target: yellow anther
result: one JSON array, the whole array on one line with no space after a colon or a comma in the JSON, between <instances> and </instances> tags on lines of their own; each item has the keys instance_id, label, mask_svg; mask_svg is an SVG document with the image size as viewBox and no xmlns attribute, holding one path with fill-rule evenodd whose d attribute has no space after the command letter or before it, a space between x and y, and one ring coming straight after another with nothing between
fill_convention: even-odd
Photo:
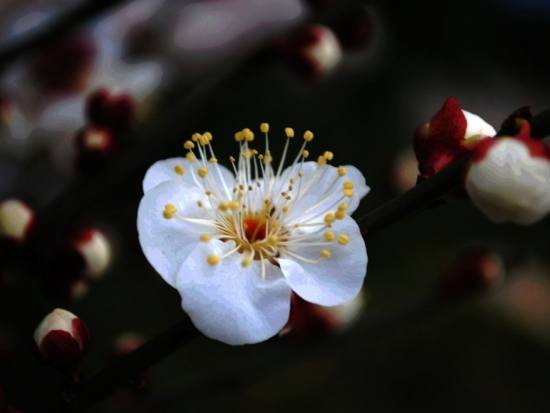
<instances>
[{"instance_id":1,"label":"yellow anther","mask_svg":"<svg viewBox=\"0 0 550 413\"><path fill-rule=\"evenodd\" d=\"M205 196L206 194L209 198L212 194L212 192L208 190L206 191L205 192Z\"/></svg>"},{"instance_id":2,"label":"yellow anther","mask_svg":"<svg viewBox=\"0 0 550 413\"><path fill-rule=\"evenodd\" d=\"M303 137L305 141L310 142L313 140L314 136L314 135L311 131L307 130L306 132L305 130Z\"/></svg>"},{"instance_id":3,"label":"yellow anther","mask_svg":"<svg viewBox=\"0 0 550 413\"><path fill-rule=\"evenodd\" d=\"M347 171L345 167L343 166L339 166L338 169L338 175L341 177L345 176L347 173Z\"/></svg>"},{"instance_id":4,"label":"yellow anther","mask_svg":"<svg viewBox=\"0 0 550 413\"><path fill-rule=\"evenodd\" d=\"M198 170L198 175L202 178L206 177L208 174L208 169L205 167L200 167Z\"/></svg>"},{"instance_id":5,"label":"yellow anther","mask_svg":"<svg viewBox=\"0 0 550 413\"><path fill-rule=\"evenodd\" d=\"M317 161L318 165L322 166L326 165L327 161L325 157L321 155L321 156L318 157Z\"/></svg>"},{"instance_id":6,"label":"yellow anther","mask_svg":"<svg viewBox=\"0 0 550 413\"><path fill-rule=\"evenodd\" d=\"M234 201L229 202L229 208L234 211L238 209L239 209L239 205L240 205L238 201L232 200Z\"/></svg>"},{"instance_id":7,"label":"yellow anther","mask_svg":"<svg viewBox=\"0 0 550 413\"><path fill-rule=\"evenodd\" d=\"M179 175L183 175L185 171L184 167L183 166L178 164L179 165L175 165L174 168L175 173Z\"/></svg>"},{"instance_id":8,"label":"yellow anther","mask_svg":"<svg viewBox=\"0 0 550 413\"><path fill-rule=\"evenodd\" d=\"M332 254L330 250L326 249L322 249L320 253L321 257L326 258L330 258Z\"/></svg>"},{"instance_id":9,"label":"yellow anther","mask_svg":"<svg viewBox=\"0 0 550 413\"><path fill-rule=\"evenodd\" d=\"M244 139L249 142L254 140L254 133L248 128L246 128L242 131Z\"/></svg>"},{"instance_id":10,"label":"yellow anther","mask_svg":"<svg viewBox=\"0 0 550 413\"><path fill-rule=\"evenodd\" d=\"M335 233L332 231L327 231L324 233L324 237L326 241L331 242L335 239Z\"/></svg>"},{"instance_id":11,"label":"yellow anther","mask_svg":"<svg viewBox=\"0 0 550 413\"><path fill-rule=\"evenodd\" d=\"M196 157L194 153L190 151L186 153L186 159L191 162L195 161L196 159Z\"/></svg>"},{"instance_id":12,"label":"yellow anther","mask_svg":"<svg viewBox=\"0 0 550 413\"><path fill-rule=\"evenodd\" d=\"M345 203L341 203L340 205L339 203L338 210L345 210L343 211L347 210L348 206L349 205Z\"/></svg>"},{"instance_id":13,"label":"yellow anther","mask_svg":"<svg viewBox=\"0 0 550 413\"><path fill-rule=\"evenodd\" d=\"M343 192L344 196L351 198L353 195L353 189L344 189Z\"/></svg>"},{"instance_id":14,"label":"yellow anther","mask_svg":"<svg viewBox=\"0 0 550 413\"><path fill-rule=\"evenodd\" d=\"M323 157L329 161L333 159L334 157L334 156L333 152L329 151L325 151L323 155Z\"/></svg>"},{"instance_id":15,"label":"yellow anther","mask_svg":"<svg viewBox=\"0 0 550 413\"><path fill-rule=\"evenodd\" d=\"M338 238L338 243L341 245L347 245L349 242L349 236L344 234L340 234Z\"/></svg>"},{"instance_id":16,"label":"yellow anther","mask_svg":"<svg viewBox=\"0 0 550 413\"><path fill-rule=\"evenodd\" d=\"M337 210L335 213L335 218L339 220L343 220L346 216L346 211L344 210Z\"/></svg>"},{"instance_id":17,"label":"yellow anther","mask_svg":"<svg viewBox=\"0 0 550 413\"><path fill-rule=\"evenodd\" d=\"M288 127L286 128L285 129L285 133L288 139L289 138L293 138L295 135L294 129L289 127Z\"/></svg>"},{"instance_id":18,"label":"yellow anther","mask_svg":"<svg viewBox=\"0 0 550 413\"><path fill-rule=\"evenodd\" d=\"M212 156L209 160L209 163L216 163L218 162L217 158L213 157Z\"/></svg>"},{"instance_id":19,"label":"yellow anther","mask_svg":"<svg viewBox=\"0 0 550 413\"><path fill-rule=\"evenodd\" d=\"M200 241L203 242L209 242L211 239L211 235L206 233L204 233L200 235Z\"/></svg>"},{"instance_id":20,"label":"yellow anther","mask_svg":"<svg viewBox=\"0 0 550 413\"><path fill-rule=\"evenodd\" d=\"M302 152L303 158L308 158L310 154L308 150L305 150Z\"/></svg>"},{"instance_id":21,"label":"yellow anther","mask_svg":"<svg viewBox=\"0 0 550 413\"><path fill-rule=\"evenodd\" d=\"M208 145L210 141L207 135L205 134L201 135L200 134L198 141L200 144L200 145L204 146Z\"/></svg>"},{"instance_id":22,"label":"yellow anther","mask_svg":"<svg viewBox=\"0 0 550 413\"><path fill-rule=\"evenodd\" d=\"M197 206L200 208L204 207L203 206L203 205L202 201L198 200L200 201L197 201Z\"/></svg>"},{"instance_id":23,"label":"yellow anther","mask_svg":"<svg viewBox=\"0 0 550 413\"><path fill-rule=\"evenodd\" d=\"M354 185L352 181L348 180L343 183L343 189L353 189L354 187Z\"/></svg>"},{"instance_id":24,"label":"yellow anther","mask_svg":"<svg viewBox=\"0 0 550 413\"><path fill-rule=\"evenodd\" d=\"M235 158L232 156L230 156L229 159L231 163L234 163L235 162Z\"/></svg>"},{"instance_id":25,"label":"yellow anther","mask_svg":"<svg viewBox=\"0 0 550 413\"><path fill-rule=\"evenodd\" d=\"M215 266L215 265L219 264L220 260L221 260L219 256L214 254L212 254L207 257L207 261L211 266Z\"/></svg>"},{"instance_id":26,"label":"yellow anther","mask_svg":"<svg viewBox=\"0 0 550 413\"><path fill-rule=\"evenodd\" d=\"M234 136L235 141L240 142L244 140L244 135L243 131L239 131L235 133Z\"/></svg>"},{"instance_id":27,"label":"yellow anther","mask_svg":"<svg viewBox=\"0 0 550 413\"><path fill-rule=\"evenodd\" d=\"M286 206L285 205L282 209L283 214L284 213L288 213L289 208Z\"/></svg>"},{"instance_id":28,"label":"yellow anther","mask_svg":"<svg viewBox=\"0 0 550 413\"><path fill-rule=\"evenodd\" d=\"M218 207L219 207L220 210L225 212L226 211L229 209L229 204L226 202L222 202L224 201L220 202Z\"/></svg>"},{"instance_id":29,"label":"yellow anther","mask_svg":"<svg viewBox=\"0 0 550 413\"><path fill-rule=\"evenodd\" d=\"M324 217L324 222L328 225L332 224L335 220L336 219L334 213L327 213Z\"/></svg>"},{"instance_id":30,"label":"yellow anther","mask_svg":"<svg viewBox=\"0 0 550 413\"><path fill-rule=\"evenodd\" d=\"M191 138L192 141L194 142L198 142L200 139L202 135L199 133L194 133Z\"/></svg>"},{"instance_id":31,"label":"yellow anther","mask_svg":"<svg viewBox=\"0 0 550 413\"><path fill-rule=\"evenodd\" d=\"M208 140L208 142L212 141L213 137L212 133L211 133L207 131L202 135L205 136Z\"/></svg>"},{"instance_id":32,"label":"yellow anther","mask_svg":"<svg viewBox=\"0 0 550 413\"><path fill-rule=\"evenodd\" d=\"M260 124L260 131L263 133L268 133L270 128L270 126L269 124L264 122Z\"/></svg>"},{"instance_id":33,"label":"yellow anther","mask_svg":"<svg viewBox=\"0 0 550 413\"><path fill-rule=\"evenodd\" d=\"M188 140L184 142L183 147L188 150L190 150L194 148L195 146L195 144L190 140Z\"/></svg>"},{"instance_id":34,"label":"yellow anther","mask_svg":"<svg viewBox=\"0 0 550 413\"><path fill-rule=\"evenodd\" d=\"M175 215L177 211L177 209L174 204L169 203L165 205L163 212L163 217L166 219L172 219Z\"/></svg>"}]
</instances>

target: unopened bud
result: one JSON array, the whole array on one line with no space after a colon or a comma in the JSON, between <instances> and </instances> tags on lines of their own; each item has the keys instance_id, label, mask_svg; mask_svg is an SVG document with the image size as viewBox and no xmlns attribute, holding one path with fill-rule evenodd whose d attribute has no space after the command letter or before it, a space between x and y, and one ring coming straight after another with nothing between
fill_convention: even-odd
<instances>
[{"instance_id":1,"label":"unopened bud","mask_svg":"<svg viewBox=\"0 0 550 413\"><path fill-rule=\"evenodd\" d=\"M420 177L424 179L433 176L449 165L461 156L475 148L481 140L495 136L496 132L494 128L478 116L462 109L456 99L451 96L445 103L438 113L427 123L418 128L414 137L414 147L419 166Z\"/></svg>"},{"instance_id":2,"label":"unopened bud","mask_svg":"<svg viewBox=\"0 0 550 413\"><path fill-rule=\"evenodd\" d=\"M526 136L519 138L505 137L480 145L475 152L465 177L465 187L473 203L490 219L495 222L511 222L524 225L530 225L544 218L550 211L550 152L543 143Z\"/></svg>"},{"instance_id":3,"label":"unopened bud","mask_svg":"<svg viewBox=\"0 0 550 413\"><path fill-rule=\"evenodd\" d=\"M79 232L75 238L74 243L74 247L82 256L84 260L86 268L85 271L87 276L93 279L97 279L103 275L108 268L111 261L111 248L109 240L103 232L96 228L88 228Z\"/></svg>"},{"instance_id":4,"label":"unopened bud","mask_svg":"<svg viewBox=\"0 0 550 413\"><path fill-rule=\"evenodd\" d=\"M325 26L319 25L307 25L297 31L282 43L281 51L288 62L300 72L306 75L317 77L322 77L335 69L342 59L342 51L340 43L331 29Z\"/></svg>"},{"instance_id":5,"label":"unopened bud","mask_svg":"<svg viewBox=\"0 0 550 413\"><path fill-rule=\"evenodd\" d=\"M74 368L81 359L86 349L89 335L88 330L84 322L75 315L63 309L56 309L47 315L34 332L34 340L39 350L43 357L53 364L62 368Z\"/></svg>"}]
</instances>

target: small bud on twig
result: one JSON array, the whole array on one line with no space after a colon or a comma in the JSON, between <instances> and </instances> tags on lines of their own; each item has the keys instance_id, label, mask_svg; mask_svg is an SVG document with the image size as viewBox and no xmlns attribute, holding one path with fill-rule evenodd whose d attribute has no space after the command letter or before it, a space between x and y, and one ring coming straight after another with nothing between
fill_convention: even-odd
<instances>
[{"instance_id":1,"label":"small bud on twig","mask_svg":"<svg viewBox=\"0 0 550 413\"><path fill-rule=\"evenodd\" d=\"M84 322L75 315L63 309L56 309L46 316L34 332L34 340L42 356L54 365L65 371L74 371L82 358L87 346L89 335L87 327Z\"/></svg>"}]
</instances>

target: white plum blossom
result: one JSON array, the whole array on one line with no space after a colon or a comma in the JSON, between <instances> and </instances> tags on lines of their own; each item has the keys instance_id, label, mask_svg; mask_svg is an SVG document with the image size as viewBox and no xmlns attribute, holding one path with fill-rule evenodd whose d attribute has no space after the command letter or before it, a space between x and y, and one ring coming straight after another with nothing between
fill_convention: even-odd
<instances>
[{"instance_id":1,"label":"white plum blossom","mask_svg":"<svg viewBox=\"0 0 550 413\"><path fill-rule=\"evenodd\" d=\"M511 222L524 225L530 225L540 220L550 212L550 155L544 143L535 141L530 138L522 138L504 137L480 146L475 153L465 179L465 187L473 203L494 222Z\"/></svg>"},{"instance_id":2,"label":"white plum blossom","mask_svg":"<svg viewBox=\"0 0 550 413\"><path fill-rule=\"evenodd\" d=\"M285 160L296 132L290 128L285 128L286 140L280 164L274 165L268 141L269 124L259 126L265 138L265 148L262 153L251 147L255 134L248 128L236 133L235 138L240 147L238 159L230 158L233 172L219 165L211 144L211 133L196 134L183 145L189 151L185 158L174 158L157 162L148 170L143 183L144 195L138 211L138 227L140 243L147 258L163 279L178 290L182 298L182 306L198 329L209 337L232 345L261 342L277 334L288 322L292 290L306 301L325 306L337 306L352 300L360 291L366 274L367 258L366 248L359 226L350 216L369 189L361 172L353 166L334 167L327 163L335 156L327 150L314 162L305 162L309 155L306 145L313 139L313 132L305 131L299 151L291 165L284 170Z\"/></svg>"}]
</instances>

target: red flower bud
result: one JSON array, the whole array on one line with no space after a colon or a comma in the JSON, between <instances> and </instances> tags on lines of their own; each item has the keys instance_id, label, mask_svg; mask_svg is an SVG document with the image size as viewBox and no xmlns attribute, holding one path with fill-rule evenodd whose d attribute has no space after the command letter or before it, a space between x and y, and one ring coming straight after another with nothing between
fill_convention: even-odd
<instances>
[{"instance_id":1,"label":"red flower bud","mask_svg":"<svg viewBox=\"0 0 550 413\"><path fill-rule=\"evenodd\" d=\"M61 368L75 368L85 352L89 337L88 330L84 322L75 315L63 309L56 309L47 315L34 332L34 340L41 354L51 363Z\"/></svg>"},{"instance_id":2,"label":"red flower bud","mask_svg":"<svg viewBox=\"0 0 550 413\"><path fill-rule=\"evenodd\" d=\"M493 251L486 248L475 247L467 249L458 256L449 269L443 281L442 289L445 295L456 297L460 297L481 292L486 291L500 283L503 279L505 270L500 256Z\"/></svg>"},{"instance_id":3,"label":"red flower bud","mask_svg":"<svg viewBox=\"0 0 550 413\"><path fill-rule=\"evenodd\" d=\"M329 335L343 331L355 321L363 309L365 302L364 297L361 293L355 298L349 302L339 306L329 307L325 307L310 303L304 300L297 295L293 293L291 297L291 310L289 320L287 324L283 329L280 334L284 335L289 334L295 336L322 335Z\"/></svg>"},{"instance_id":4,"label":"red flower bud","mask_svg":"<svg viewBox=\"0 0 550 413\"><path fill-rule=\"evenodd\" d=\"M80 253L83 258L86 268L84 274L93 279L97 279L102 276L107 269L111 261L111 247L108 239L103 232L96 228L87 228L78 232L72 243L75 250Z\"/></svg>"},{"instance_id":5,"label":"red flower bud","mask_svg":"<svg viewBox=\"0 0 550 413\"><path fill-rule=\"evenodd\" d=\"M117 131L124 131L129 127L134 117L136 110L135 100L129 94L115 94L111 91L105 88L101 88L90 94L88 98L86 106L86 114L87 118L92 125L110 129Z\"/></svg>"},{"instance_id":6,"label":"red flower bud","mask_svg":"<svg viewBox=\"0 0 550 413\"><path fill-rule=\"evenodd\" d=\"M342 59L342 52L340 44L335 35L330 28L320 25L306 25L280 43L280 51L282 55L298 72L308 76L321 77L332 71Z\"/></svg>"},{"instance_id":7,"label":"red flower bud","mask_svg":"<svg viewBox=\"0 0 550 413\"><path fill-rule=\"evenodd\" d=\"M91 74L97 51L92 39L83 35L76 35L54 43L41 50L39 54L35 57L31 67L32 74L41 87L48 93L57 94L75 93L83 90L90 75Z\"/></svg>"},{"instance_id":8,"label":"red flower bud","mask_svg":"<svg viewBox=\"0 0 550 413\"><path fill-rule=\"evenodd\" d=\"M451 96L445 103L439 112L427 123L418 128L414 137L414 147L416 156L419 163L419 170L421 179L428 178L438 173L458 158L475 147L481 140L496 135L495 129L478 116L463 110L456 99Z\"/></svg>"}]
</instances>

